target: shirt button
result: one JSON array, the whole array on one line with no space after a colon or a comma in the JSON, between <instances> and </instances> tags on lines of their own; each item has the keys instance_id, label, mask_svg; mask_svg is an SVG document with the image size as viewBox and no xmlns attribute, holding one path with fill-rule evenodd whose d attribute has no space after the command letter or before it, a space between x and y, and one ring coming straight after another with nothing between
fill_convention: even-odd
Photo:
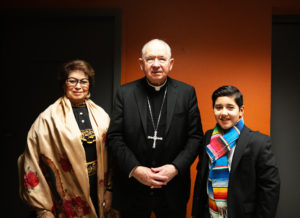
<instances>
[{"instance_id":1,"label":"shirt button","mask_svg":"<svg viewBox=\"0 0 300 218\"><path fill-rule=\"evenodd\" d=\"M83 112L78 113L81 115L83 115Z\"/></svg>"},{"instance_id":2,"label":"shirt button","mask_svg":"<svg viewBox=\"0 0 300 218\"><path fill-rule=\"evenodd\" d=\"M84 121L86 120L81 120L82 123L86 122Z\"/></svg>"}]
</instances>

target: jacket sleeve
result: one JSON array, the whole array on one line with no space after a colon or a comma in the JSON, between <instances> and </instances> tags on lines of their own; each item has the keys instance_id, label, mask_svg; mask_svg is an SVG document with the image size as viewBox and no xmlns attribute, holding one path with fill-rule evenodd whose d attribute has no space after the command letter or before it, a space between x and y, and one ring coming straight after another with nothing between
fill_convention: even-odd
<instances>
[{"instance_id":1,"label":"jacket sleeve","mask_svg":"<svg viewBox=\"0 0 300 218\"><path fill-rule=\"evenodd\" d=\"M126 144L125 140L124 131L124 101L125 101L122 90L122 87L120 87L117 93L114 104L113 108L113 112L111 117L111 121L107 136L107 140L108 150L111 155L115 158L119 168L127 175L129 175L133 168L140 165L139 161L137 159L134 154Z\"/></svg>"},{"instance_id":2,"label":"jacket sleeve","mask_svg":"<svg viewBox=\"0 0 300 218\"><path fill-rule=\"evenodd\" d=\"M207 189L208 164L208 160L206 152L206 146L209 142L210 138L211 138L212 130L208 130L205 135L203 142L200 148L198 159L199 159L196 169L197 169L197 172L194 186L194 190L192 208L192 216L196 218L209 218L208 200Z\"/></svg>"},{"instance_id":3,"label":"jacket sleeve","mask_svg":"<svg viewBox=\"0 0 300 218\"><path fill-rule=\"evenodd\" d=\"M175 165L179 172L179 174L183 175L190 171L190 165L192 164L196 157L199 151L203 138L203 134L201 121L200 114L198 107L197 99L194 87L189 93L188 108L187 123L188 121L187 129L183 131L187 131L188 136L184 148L177 156L172 163Z\"/></svg>"},{"instance_id":4,"label":"jacket sleeve","mask_svg":"<svg viewBox=\"0 0 300 218\"><path fill-rule=\"evenodd\" d=\"M257 199L257 207L256 211L257 213L257 217L262 218L275 218L276 210L279 198L280 186L280 181L278 167L277 169L275 158L273 153L271 150L271 141L269 136L264 135L263 142L262 146L260 146L261 150L260 150L256 166L257 168L257 186L258 190Z\"/></svg>"}]
</instances>

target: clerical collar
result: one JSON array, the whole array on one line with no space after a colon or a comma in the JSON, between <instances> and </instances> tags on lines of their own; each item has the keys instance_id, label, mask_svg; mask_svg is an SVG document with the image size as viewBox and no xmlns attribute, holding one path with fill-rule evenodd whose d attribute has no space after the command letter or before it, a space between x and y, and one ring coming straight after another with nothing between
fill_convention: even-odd
<instances>
[{"instance_id":1,"label":"clerical collar","mask_svg":"<svg viewBox=\"0 0 300 218\"><path fill-rule=\"evenodd\" d=\"M167 80L167 78L165 81L162 85L156 86L152 84L147 80L149 79L146 79L147 82L149 86L153 87L155 90L156 91L160 91L161 88L166 84Z\"/></svg>"}]
</instances>

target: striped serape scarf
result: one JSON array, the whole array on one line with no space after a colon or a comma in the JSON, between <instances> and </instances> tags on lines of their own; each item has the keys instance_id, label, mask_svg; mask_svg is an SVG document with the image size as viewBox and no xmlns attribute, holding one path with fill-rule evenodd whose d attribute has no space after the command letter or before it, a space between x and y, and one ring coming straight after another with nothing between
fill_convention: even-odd
<instances>
[{"instance_id":1,"label":"striped serape scarf","mask_svg":"<svg viewBox=\"0 0 300 218\"><path fill-rule=\"evenodd\" d=\"M227 154L236 144L236 142L239 137L240 133L244 126L244 122L243 117L237 124L230 129L226 134L222 135L221 132L222 132L221 128L217 124L214 129L210 140L210 144L207 145L206 150L211 162L208 180L209 209L211 217L216 218L227 217L227 196L229 176L229 170L228 165Z\"/></svg>"}]
</instances>

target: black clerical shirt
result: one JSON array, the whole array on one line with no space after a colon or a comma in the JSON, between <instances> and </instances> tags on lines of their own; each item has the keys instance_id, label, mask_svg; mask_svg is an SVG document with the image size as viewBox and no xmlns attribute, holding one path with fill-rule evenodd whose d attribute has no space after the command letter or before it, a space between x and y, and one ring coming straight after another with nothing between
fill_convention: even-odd
<instances>
[{"instance_id":1,"label":"black clerical shirt","mask_svg":"<svg viewBox=\"0 0 300 218\"><path fill-rule=\"evenodd\" d=\"M166 96L162 109L160 121L158 125L157 132L157 137L161 137L164 139L162 140L157 140L156 143L156 147L154 150L152 147L153 145L153 140L151 139L147 139L147 145L152 148L152 152L148 161L147 165L151 167L158 167L157 162L159 154L162 152L164 143L165 134L166 126L167 104L167 96ZM145 79L145 84L148 98L149 98L150 103L154 121L155 128L157 124L157 122L163 101L164 94L167 87L167 83L158 91L157 91L147 83ZM154 130L150 114L149 108L147 102L147 137L150 136L154 136Z\"/></svg>"}]
</instances>

